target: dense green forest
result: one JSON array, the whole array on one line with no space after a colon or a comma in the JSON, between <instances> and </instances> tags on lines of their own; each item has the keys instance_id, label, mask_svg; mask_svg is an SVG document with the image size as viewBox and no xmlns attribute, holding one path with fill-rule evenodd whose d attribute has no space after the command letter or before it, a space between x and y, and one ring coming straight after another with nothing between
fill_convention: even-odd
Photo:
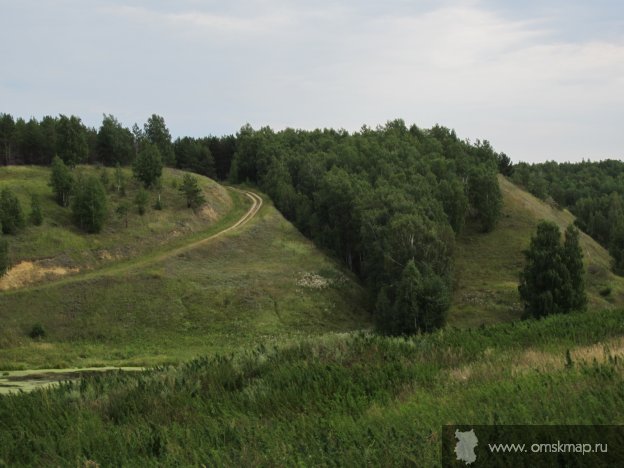
<instances>
[{"instance_id":1,"label":"dense green forest","mask_svg":"<svg viewBox=\"0 0 624 468\"><path fill-rule=\"evenodd\" d=\"M558 206L568 208L576 217L576 223L579 228L594 238L608 249L614 260L614 272L624 275L624 162L616 160L605 160L598 162L585 161L578 163L559 163L552 161L531 165L524 163L515 164L512 180L543 200L547 200Z\"/></svg>"},{"instance_id":2,"label":"dense green forest","mask_svg":"<svg viewBox=\"0 0 624 468\"><path fill-rule=\"evenodd\" d=\"M287 130L275 132L268 128L254 130L247 126L240 131L230 177L233 182L252 181L269 194L280 211L305 234L338 256L362 278L370 293L379 329L391 334L412 333L418 331L430 331L443 325L450 300L454 240L468 218L474 219L485 232L493 228L500 213L501 196L496 177L500 157L487 142L471 143L459 140L453 131L437 126L429 130L406 126L403 121L397 120L375 129L365 128L353 134L343 131L327 130L305 131Z\"/></svg>"}]
</instances>

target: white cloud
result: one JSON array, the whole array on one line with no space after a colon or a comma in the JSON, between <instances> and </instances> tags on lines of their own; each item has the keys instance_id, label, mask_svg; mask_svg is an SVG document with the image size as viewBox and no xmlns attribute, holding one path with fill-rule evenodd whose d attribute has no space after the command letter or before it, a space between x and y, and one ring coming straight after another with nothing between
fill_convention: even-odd
<instances>
[{"instance_id":1,"label":"white cloud","mask_svg":"<svg viewBox=\"0 0 624 468\"><path fill-rule=\"evenodd\" d=\"M143 120L152 112L163 114L175 135L233 132L243 124L304 127L330 126L357 129L364 123L374 125L399 117L424 127L437 123L456 128L460 137L486 138L515 159L603 157L623 154L624 134L618 126L624 119L624 37L585 29L581 37L560 33L550 10L547 16L495 12L481 1L409 2L324 1L310 2L281 0L160 2L150 1L96 2L98 9L76 0L49 3L26 0L7 5L0 20L0 47L5 65L0 72L0 99L6 111L25 116L59 112L80 114L90 124L98 126L102 112L117 114L127 124ZM572 9L566 9L566 20L572 21Z\"/></svg>"}]
</instances>

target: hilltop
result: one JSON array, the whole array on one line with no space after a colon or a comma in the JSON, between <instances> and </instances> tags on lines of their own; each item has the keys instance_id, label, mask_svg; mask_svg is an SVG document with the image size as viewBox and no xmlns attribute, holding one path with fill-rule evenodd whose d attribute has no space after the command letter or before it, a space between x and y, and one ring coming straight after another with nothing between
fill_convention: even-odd
<instances>
[{"instance_id":1,"label":"hilltop","mask_svg":"<svg viewBox=\"0 0 624 468\"><path fill-rule=\"evenodd\" d=\"M499 174L499 184L503 197L502 214L496 227L492 232L482 233L476 226L468 224L457 240L455 255L455 287L452 305L449 314L449 324L459 326L476 326L518 319L522 314L522 306L517 289L519 273L524 265L523 250L527 249L538 222L543 219L555 222L563 232L568 225L573 223L575 218L568 210L559 208L537 198ZM624 302L624 278L611 273L611 258L607 250L586 234L581 233L581 241L586 269L586 285L590 311L621 307Z\"/></svg>"}]
</instances>

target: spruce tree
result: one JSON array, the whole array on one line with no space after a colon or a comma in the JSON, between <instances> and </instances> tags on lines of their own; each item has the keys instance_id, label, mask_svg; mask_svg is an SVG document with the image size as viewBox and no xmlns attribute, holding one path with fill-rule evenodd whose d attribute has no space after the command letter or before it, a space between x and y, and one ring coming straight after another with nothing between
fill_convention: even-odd
<instances>
[{"instance_id":1,"label":"spruce tree","mask_svg":"<svg viewBox=\"0 0 624 468\"><path fill-rule=\"evenodd\" d=\"M206 200L200 187L197 178L192 176L189 174L185 174L183 178L183 182L179 189L185 196L188 208L195 209L204 204Z\"/></svg>"},{"instance_id":2,"label":"spruce tree","mask_svg":"<svg viewBox=\"0 0 624 468\"><path fill-rule=\"evenodd\" d=\"M524 252L526 260L526 265L520 276L519 292L525 308L525 315L538 318L555 313L569 312L572 308L574 292L570 275L564 257L564 252L560 240L560 230L556 224L548 221L540 221L537 228L537 234L531 239L530 248Z\"/></svg>"}]
</instances>

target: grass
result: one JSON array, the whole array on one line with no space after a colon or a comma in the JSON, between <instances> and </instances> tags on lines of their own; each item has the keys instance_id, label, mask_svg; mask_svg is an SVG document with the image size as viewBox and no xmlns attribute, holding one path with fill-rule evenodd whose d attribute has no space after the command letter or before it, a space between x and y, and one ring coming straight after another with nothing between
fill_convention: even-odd
<instances>
[{"instance_id":1,"label":"grass","mask_svg":"<svg viewBox=\"0 0 624 468\"><path fill-rule=\"evenodd\" d=\"M242 228L191 250L184 250L173 256L162 256L162 250L42 285L0 293L0 370L104 366L141 366L180 362L205 353L233 351L260 344L287 343L303 337L370 327L370 318L364 310L365 294L351 275L322 253L284 220L271 204L266 201L258 215ZM245 196L232 192L233 209L212 227L233 222L249 208ZM31 339L28 335L34 323L40 323L45 331L45 339ZM311 276L321 281L309 285L305 280ZM210 234L209 230L194 235L198 238ZM190 235L184 242L195 239Z\"/></svg>"},{"instance_id":2,"label":"grass","mask_svg":"<svg viewBox=\"0 0 624 468\"><path fill-rule=\"evenodd\" d=\"M455 258L456 272L454 296L449 316L449 322L451 326L471 327L514 320L522 316L522 306L517 289L519 274L524 265L523 251L529 247L530 239L535 232L538 221L544 219L557 223L562 231L575 220L571 212L554 208L521 189L500 175L499 182L504 201L501 219L493 232L485 234L479 232L475 226L468 225L457 241ZM614 275L610 270L611 257L606 250L586 234L581 234L581 241L587 274L586 279L590 311L621 307L624 302L624 278ZM604 295L605 288L610 288L610 294Z\"/></svg>"},{"instance_id":3,"label":"grass","mask_svg":"<svg viewBox=\"0 0 624 468\"><path fill-rule=\"evenodd\" d=\"M229 357L217 356L198 359L177 367L161 367L145 373L117 374L88 378L78 383L16 396L0 397L0 459L7 464L105 466L276 466L439 466L443 424L624 424L624 341L624 310L607 310L593 314L578 314L486 327L476 330L450 329L410 339L387 338L361 333L326 336L283 347L260 346Z\"/></svg>"},{"instance_id":4,"label":"grass","mask_svg":"<svg viewBox=\"0 0 624 468\"><path fill-rule=\"evenodd\" d=\"M29 226L17 235L10 237L10 254L13 265L18 265L13 274L0 280L0 289L28 284L54 273L95 268L113 261L141 255L159 246L207 229L231 210L232 202L229 192L212 180L198 176L208 202L202 211L197 214L186 208L185 201L177 188L181 183L183 171L164 169L160 191L164 207L163 211L152 209L157 197L157 189L151 192L147 213L143 216L139 215L133 203L134 197L139 188L138 182L132 179L131 169L122 169L126 179L126 195L122 198L109 181L109 211L103 232L87 236L72 224L70 209L61 207L55 203L49 183L50 169L36 166L9 166L0 168L0 188L8 187L17 194L26 217L30 211L30 197L33 193L40 198L44 221L42 226ZM102 175L106 173L111 182L114 176L114 169L100 167L80 166L75 169L75 173ZM124 220L115 215L115 209L123 201L130 205L127 229Z\"/></svg>"}]
</instances>

